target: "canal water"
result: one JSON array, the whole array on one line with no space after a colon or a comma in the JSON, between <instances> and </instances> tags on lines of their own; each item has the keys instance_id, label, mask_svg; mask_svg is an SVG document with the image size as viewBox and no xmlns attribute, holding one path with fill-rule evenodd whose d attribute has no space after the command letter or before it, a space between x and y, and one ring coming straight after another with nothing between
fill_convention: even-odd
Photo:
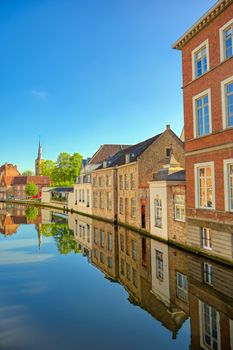
<instances>
[{"instance_id":1,"label":"canal water","mask_svg":"<svg viewBox=\"0 0 233 350\"><path fill-rule=\"evenodd\" d=\"M48 349L91 350L96 349L107 350L194 349L225 349L233 350L233 269L172 247L129 230L71 213L67 218L58 212L30 207L0 205L0 350L44 350Z\"/></svg>"}]
</instances>

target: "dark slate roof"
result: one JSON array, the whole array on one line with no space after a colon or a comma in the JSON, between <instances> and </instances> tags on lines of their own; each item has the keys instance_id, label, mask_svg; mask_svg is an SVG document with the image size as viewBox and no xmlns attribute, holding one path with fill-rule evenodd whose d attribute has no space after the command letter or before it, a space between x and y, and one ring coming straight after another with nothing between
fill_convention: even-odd
<instances>
[{"instance_id":1,"label":"dark slate roof","mask_svg":"<svg viewBox=\"0 0 233 350\"><path fill-rule=\"evenodd\" d=\"M119 166L125 164L125 158L126 154L130 154L130 162L136 161L139 156L162 134L159 134L155 136L139 143L128 147L118 152L114 155L113 156L106 159L107 161L107 167ZM97 168L99 169L103 168L103 164L102 164Z\"/></svg>"},{"instance_id":2,"label":"dark slate roof","mask_svg":"<svg viewBox=\"0 0 233 350\"><path fill-rule=\"evenodd\" d=\"M156 175L154 179L154 180L159 181L185 181L185 170L182 170L169 174L169 169L163 168L165 169L161 169Z\"/></svg>"},{"instance_id":3,"label":"dark slate roof","mask_svg":"<svg viewBox=\"0 0 233 350\"><path fill-rule=\"evenodd\" d=\"M55 187L57 188L53 188L49 191L54 192L73 192L73 187Z\"/></svg>"}]
</instances>

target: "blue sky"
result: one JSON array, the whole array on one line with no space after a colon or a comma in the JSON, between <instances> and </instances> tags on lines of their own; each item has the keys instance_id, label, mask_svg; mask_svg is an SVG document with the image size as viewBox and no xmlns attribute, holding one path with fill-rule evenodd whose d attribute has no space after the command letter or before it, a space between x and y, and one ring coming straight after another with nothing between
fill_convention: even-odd
<instances>
[{"instance_id":1,"label":"blue sky","mask_svg":"<svg viewBox=\"0 0 233 350\"><path fill-rule=\"evenodd\" d=\"M37 152L39 134L43 148L44 159L55 159L60 152L80 152L84 157L91 156L102 143L119 143L128 144L135 143L152 136L164 130L167 123L171 124L172 129L179 135L183 125L181 52L171 49L172 43L181 35L206 11L216 2L212 0L181 0L171 1L141 0L0 0L1 57L0 74L0 102L1 140L0 163L11 162L18 165L20 170L30 169L34 170L34 162Z\"/></svg>"}]
</instances>

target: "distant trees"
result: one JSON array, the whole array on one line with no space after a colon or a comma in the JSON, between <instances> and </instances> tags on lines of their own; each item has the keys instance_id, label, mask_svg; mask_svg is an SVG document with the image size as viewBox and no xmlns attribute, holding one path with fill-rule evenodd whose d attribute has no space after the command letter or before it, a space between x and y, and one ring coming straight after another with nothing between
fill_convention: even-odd
<instances>
[{"instance_id":1,"label":"distant trees","mask_svg":"<svg viewBox=\"0 0 233 350\"><path fill-rule=\"evenodd\" d=\"M28 183L30 184L27 184L25 189L26 195L31 197L32 196L36 196L38 193L38 189L37 185L33 183Z\"/></svg>"},{"instance_id":2,"label":"distant trees","mask_svg":"<svg viewBox=\"0 0 233 350\"><path fill-rule=\"evenodd\" d=\"M82 156L78 153L74 153L73 155L68 153L63 152L58 155L57 161L55 162L51 160L44 160L41 165L41 174L45 176L49 176L52 182L52 186L68 186L74 184L77 176L79 175L82 162Z\"/></svg>"},{"instance_id":3,"label":"distant trees","mask_svg":"<svg viewBox=\"0 0 233 350\"><path fill-rule=\"evenodd\" d=\"M38 215L38 209L37 207L29 206L31 207L27 207L25 211L26 216L27 220L29 223L33 223L36 218Z\"/></svg>"},{"instance_id":4,"label":"distant trees","mask_svg":"<svg viewBox=\"0 0 233 350\"><path fill-rule=\"evenodd\" d=\"M34 172L32 170L28 169L29 170L25 170L22 174L24 176L33 176L34 174Z\"/></svg>"}]
</instances>

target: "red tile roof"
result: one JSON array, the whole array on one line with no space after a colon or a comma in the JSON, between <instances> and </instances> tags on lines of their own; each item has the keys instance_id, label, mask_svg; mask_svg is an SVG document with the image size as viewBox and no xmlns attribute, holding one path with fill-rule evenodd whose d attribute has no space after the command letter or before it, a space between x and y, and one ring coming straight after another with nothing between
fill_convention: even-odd
<instances>
[{"instance_id":1,"label":"red tile roof","mask_svg":"<svg viewBox=\"0 0 233 350\"><path fill-rule=\"evenodd\" d=\"M109 144L103 144L105 145L101 145L99 149L97 151L92 157L88 164L99 164L103 162L106 158L112 156L121 150L125 149L126 148L130 146L128 145Z\"/></svg>"},{"instance_id":2,"label":"red tile roof","mask_svg":"<svg viewBox=\"0 0 233 350\"><path fill-rule=\"evenodd\" d=\"M47 186L50 185L50 177L46 176L15 176L13 180L13 185L26 185L30 183L33 183L37 185L43 185Z\"/></svg>"}]
</instances>

